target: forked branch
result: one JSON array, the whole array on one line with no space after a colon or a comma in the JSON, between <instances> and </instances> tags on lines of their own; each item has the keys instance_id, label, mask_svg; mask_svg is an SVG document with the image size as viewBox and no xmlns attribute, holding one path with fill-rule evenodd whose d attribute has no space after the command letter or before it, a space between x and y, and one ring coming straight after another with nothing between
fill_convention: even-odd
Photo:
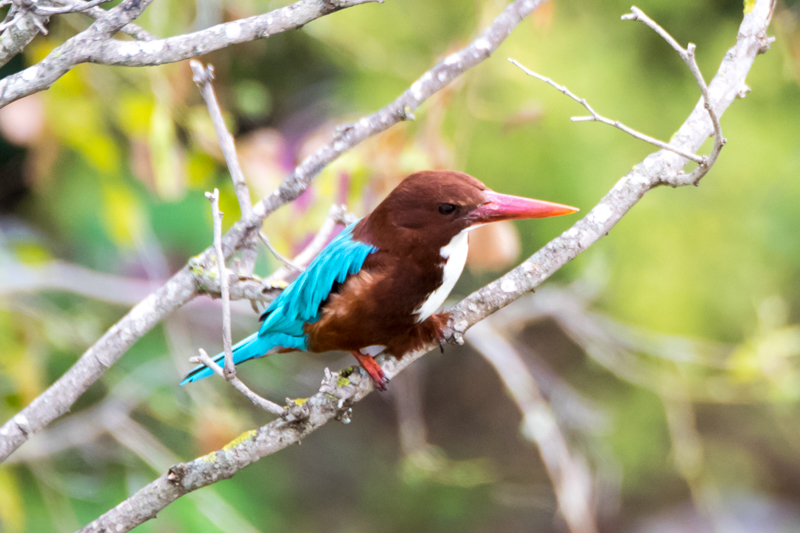
<instances>
[{"instance_id":1,"label":"forked branch","mask_svg":"<svg viewBox=\"0 0 800 533\"><path fill-rule=\"evenodd\" d=\"M632 6L631 13L622 16L621 20L637 20L642 22L652 29L668 43L680 56L690 70L701 90L704 107L707 111L713 126L714 134L714 144L709 156L704 156L696 169L689 175L680 174L673 179L665 182L673 187L690 184L696 185L715 163L726 140L723 136L719 117L714 109L707 85L696 61L695 54L696 47L695 43L689 43L685 49L665 30L651 19L639 8Z\"/></svg>"},{"instance_id":2,"label":"forked branch","mask_svg":"<svg viewBox=\"0 0 800 533\"><path fill-rule=\"evenodd\" d=\"M713 107L708 87L700 70L695 57L696 45L690 42L685 49L665 30L645 14L641 9L633 6L630 14L622 15L621 20L639 20L652 29L670 45L687 65L701 90L703 106L706 110L713 126L714 144L709 156L703 156L685 150L673 144L664 142L633 129L618 121L610 119L599 114L589 105L586 99L578 97L564 86L558 84L551 79L530 70L512 58L508 60L529 75L547 83L586 108L591 115L570 118L574 122L598 121L619 129L638 139L675 153L698 164L697 168L687 176L682 170L674 175L664 179L663 183L676 187L689 184L696 185L715 163L726 140L723 136L719 118Z\"/></svg>"},{"instance_id":3,"label":"forked branch","mask_svg":"<svg viewBox=\"0 0 800 533\"><path fill-rule=\"evenodd\" d=\"M551 79L543 76L527 68L514 59L509 58L510 62L521 69L525 73L542 81L550 85L565 95L582 105L585 109L591 113L591 116L581 116L571 117L572 122L590 122L594 121L603 123L619 129L638 139L656 146L663 149L671 151L681 156L700 164L704 161L703 157L696 154L690 153L633 129L618 121L607 118L597 113L588 103L586 99L577 96L564 86L558 84Z\"/></svg>"}]
</instances>

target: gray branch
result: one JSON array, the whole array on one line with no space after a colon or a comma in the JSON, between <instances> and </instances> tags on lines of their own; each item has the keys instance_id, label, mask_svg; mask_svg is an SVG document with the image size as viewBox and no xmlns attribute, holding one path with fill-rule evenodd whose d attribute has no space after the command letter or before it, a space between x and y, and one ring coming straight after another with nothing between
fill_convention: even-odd
<instances>
[{"instance_id":1,"label":"gray branch","mask_svg":"<svg viewBox=\"0 0 800 533\"><path fill-rule=\"evenodd\" d=\"M231 45L268 37L274 34L301 27L318 18L344 8L381 0L301 0L288 6L260 15L217 25L207 29L175 37L137 42L114 40L111 36L137 17L152 0L128 0L111 10L86 30L73 37L54 50L41 62L0 80L0 108L23 97L46 89L67 72L77 65L88 62L109 65L130 66L149 66L175 62L196 57Z\"/></svg>"},{"instance_id":2,"label":"gray branch","mask_svg":"<svg viewBox=\"0 0 800 533\"><path fill-rule=\"evenodd\" d=\"M168 504L187 493L232 476L241 469L263 457L296 443L329 421L340 417L354 403L368 395L373 389L371 380L360 375L342 379L336 373L327 375L321 391L303 404L308 408L308 418L300 420L277 420L243 436L221 450L191 461L174 465L169 471L80 531L84 533L114 530L125 531L153 517ZM470 327L534 289L562 266L600 239L650 190L668 182L683 166L685 159L665 149L649 156L618 182L611 190L585 217L509 273L467 297L450 310L449 336L457 342ZM757 0L754 9L743 18L735 46L728 51L709 88L713 108L719 117L743 90L746 76L757 56L770 46L766 33L772 14L773 0ZM713 126L701 99L674 137L675 145L694 153L713 132ZM481 38L451 58L451 64L457 64L462 53L480 50L475 44L485 39L496 46L519 20L520 11L507 18L509 10L525 5L534 8L537 2L516 2L507 9ZM439 344L432 344L399 360L380 356L385 374L391 378ZM426 73L410 90L422 97L430 79ZM280 200L280 190L256 207L261 212ZM292 191L292 182L302 191L303 182L298 178L280 189ZM354 128L368 128L369 124L360 122ZM407 102L405 93L389 109L398 102ZM490 41L486 34L497 36L497 41ZM502 20L508 21L499 29L496 25ZM429 72L437 72L440 63ZM315 154L310 160L322 159Z\"/></svg>"},{"instance_id":3,"label":"gray branch","mask_svg":"<svg viewBox=\"0 0 800 533\"><path fill-rule=\"evenodd\" d=\"M193 74L193 80L197 85L206 104L218 139L219 144L231 176L239 205L242 217L246 218L252 216L252 203L249 190L242 172L233 137L227 130L213 87L214 67L210 63L206 69L199 61L191 60L190 64ZM252 274L257 256L257 250L254 236L245 245L242 253L241 270L246 275Z\"/></svg>"},{"instance_id":4,"label":"gray branch","mask_svg":"<svg viewBox=\"0 0 800 533\"><path fill-rule=\"evenodd\" d=\"M39 33L39 29L32 16L23 16L17 18L16 22L4 31L0 32L0 66L5 65L12 58L23 50L33 39ZM8 17L12 17L16 15L15 6L9 10Z\"/></svg>"},{"instance_id":5,"label":"gray branch","mask_svg":"<svg viewBox=\"0 0 800 533\"><path fill-rule=\"evenodd\" d=\"M572 533L596 533L597 529L593 504L591 474L584 458L570 450L550 407L543 397L534 378L528 370L524 360L516 348L493 327L491 319L475 324L469 335L469 341L495 369L503 382L510 397L514 400L523 416L522 426L524 435L536 444L554 488L560 511Z\"/></svg>"},{"instance_id":6,"label":"gray branch","mask_svg":"<svg viewBox=\"0 0 800 533\"><path fill-rule=\"evenodd\" d=\"M219 191L215 188L213 193L206 193L206 197L210 200L212 206L213 226L213 241L216 257L221 290L223 313L223 329L224 367L220 368L207 354L203 349L199 349L201 363L212 369L214 373L222 377L250 400L255 405L273 414L283 417L287 410L272 402L262 398L248 388L237 376L235 365L233 360L231 330L230 301L230 293L228 287L228 278L224 273L226 269L225 258L221 244L221 224L223 215L219 208Z\"/></svg>"},{"instance_id":7,"label":"gray branch","mask_svg":"<svg viewBox=\"0 0 800 533\"><path fill-rule=\"evenodd\" d=\"M21 52L40 31L40 25L48 22L48 17L40 11L45 8L40 8L36 13L21 17L10 27L4 32L0 30L0 66L5 65L12 57ZM108 11L96 6L91 6L81 0L56 0L52 3L62 6L70 12L79 11L95 19L101 18L107 15ZM140 41L150 41L156 38L135 24L129 23L118 30Z\"/></svg>"},{"instance_id":8,"label":"gray branch","mask_svg":"<svg viewBox=\"0 0 800 533\"><path fill-rule=\"evenodd\" d=\"M409 118L409 114L429 97L446 86L457 77L490 56L520 22L545 0L517 0L505 9L480 37L461 50L451 55L428 71L393 102L381 110L339 130L332 142L323 146L301 163L276 191L264 198L254 207L252 216L237 223L223 236L222 244L226 259L234 253L250 233L260 228L265 218L281 206L298 198L320 171L340 155L370 136L383 132L395 124ZM193 259L163 286L138 304L87 351L62 377L24 409L0 428L0 462L4 460L33 434L67 412L73 404L132 344L173 311L195 297L210 271L206 266L212 264L213 249L209 248ZM201 276L195 276L194 270L200 270ZM253 285L248 288L255 292Z\"/></svg>"},{"instance_id":9,"label":"gray branch","mask_svg":"<svg viewBox=\"0 0 800 533\"><path fill-rule=\"evenodd\" d=\"M17 73L0 80L0 107L25 96L45 89L76 65L90 61L94 50L107 41L118 31L137 18L153 0L126 0L107 12L87 29L53 50L44 60ZM9 51L21 52L23 46L10 47ZM38 15L28 14L23 20L29 19L35 21Z\"/></svg>"}]
</instances>

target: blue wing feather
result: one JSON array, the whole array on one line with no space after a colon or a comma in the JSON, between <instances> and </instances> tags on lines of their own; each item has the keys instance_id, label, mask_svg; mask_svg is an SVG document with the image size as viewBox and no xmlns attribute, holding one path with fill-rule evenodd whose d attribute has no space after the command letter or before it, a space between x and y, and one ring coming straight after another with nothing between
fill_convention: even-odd
<instances>
[{"instance_id":1,"label":"blue wing feather","mask_svg":"<svg viewBox=\"0 0 800 533\"><path fill-rule=\"evenodd\" d=\"M233 347L234 364L265 355L271 349L279 346L301 350L307 349L307 339L303 330L304 324L316 322L321 317L321 306L329 296L335 283L343 283L348 276L358 272L369 255L378 249L374 246L354 240L351 236L357 222L346 228L322 250L303 272L270 305L262 315L263 323L258 333L250 336ZM202 365L192 370L180 385L198 380L213 374L211 370ZM220 364L224 359L224 354L219 354L213 359Z\"/></svg>"}]
</instances>

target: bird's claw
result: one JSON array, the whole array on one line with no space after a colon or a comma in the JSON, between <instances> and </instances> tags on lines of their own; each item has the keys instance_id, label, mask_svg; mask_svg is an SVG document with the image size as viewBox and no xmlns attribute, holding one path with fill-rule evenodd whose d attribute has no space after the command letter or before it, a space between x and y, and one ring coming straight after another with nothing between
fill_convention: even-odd
<instances>
[{"instance_id":1,"label":"bird's claw","mask_svg":"<svg viewBox=\"0 0 800 533\"><path fill-rule=\"evenodd\" d=\"M379 363L371 356L355 351L353 352L361 367L371 378L376 388L382 391L386 391L390 380L385 375Z\"/></svg>"}]
</instances>

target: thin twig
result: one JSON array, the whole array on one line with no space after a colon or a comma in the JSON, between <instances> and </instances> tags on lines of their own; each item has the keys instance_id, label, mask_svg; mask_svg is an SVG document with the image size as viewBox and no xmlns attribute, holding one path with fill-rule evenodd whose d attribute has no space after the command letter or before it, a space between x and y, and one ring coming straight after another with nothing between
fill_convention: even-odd
<instances>
[{"instance_id":1,"label":"thin twig","mask_svg":"<svg viewBox=\"0 0 800 533\"><path fill-rule=\"evenodd\" d=\"M337 225L347 225L354 222L353 217L349 217L345 207L337 205L332 205L330 210L320 229L309 244L297 255L291 263L285 261L289 267L282 267L271 275L267 280L280 280L285 279L292 273L290 269L304 269L319 253L328 243Z\"/></svg>"},{"instance_id":2,"label":"thin twig","mask_svg":"<svg viewBox=\"0 0 800 533\"><path fill-rule=\"evenodd\" d=\"M91 1L77 3L69 6L57 7L42 6L36 5L33 7L33 11L39 14L47 16L79 12L87 10L104 3L111 1L112 0L89 0Z\"/></svg>"},{"instance_id":3,"label":"thin twig","mask_svg":"<svg viewBox=\"0 0 800 533\"><path fill-rule=\"evenodd\" d=\"M228 278L225 272L225 257L222 250L221 237L221 228L222 214L219 209L219 191L215 188L213 193L206 193L206 197L211 201L212 210L214 235L213 239L218 263L221 295L222 295L224 368L220 369L219 365L210 359L205 351L200 349L200 359L203 364L211 369L216 374L222 377L250 400L255 405L273 414L280 416L287 414L286 409L274 403L259 396L251 390L237 378L232 351L230 303L230 295L228 285Z\"/></svg>"},{"instance_id":4,"label":"thin twig","mask_svg":"<svg viewBox=\"0 0 800 533\"><path fill-rule=\"evenodd\" d=\"M203 348L198 348L199 355L195 357L189 358L189 362L195 364L202 364L212 370L215 375L224 379L227 379L223 370L216 362L214 362Z\"/></svg>"},{"instance_id":5,"label":"thin twig","mask_svg":"<svg viewBox=\"0 0 800 533\"><path fill-rule=\"evenodd\" d=\"M200 348L198 356L190 359L190 362L202 364L211 369L215 375L223 378L247 398L256 406L266 411L281 417L285 416L288 412L286 408L281 406L262 397L247 387L238 377L234 372L231 376L226 375L225 371L215 362L211 358L204 349Z\"/></svg>"},{"instance_id":6,"label":"thin twig","mask_svg":"<svg viewBox=\"0 0 800 533\"><path fill-rule=\"evenodd\" d=\"M714 130L714 145L710 154L704 158L690 175L679 175L674 179L666 182L674 187L681 185L691 184L696 185L715 163L722 148L727 142L723 136L720 121L712 103L707 85L696 61L695 53L696 45L690 42L685 49L665 30L651 19L639 8L632 6L631 13L622 16L621 20L628 20L641 21L653 30L667 42L680 56L690 70L701 90L705 108L709 114Z\"/></svg>"},{"instance_id":7,"label":"thin twig","mask_svg":"<svg viewBox=\"0 0 800 533\"><path fill-rule=\"evenodd\" d=\"M95 6L87 7L85 3L81 0L52 0L56 5L68 6L71 8L78 8L75 10L96 20L100 19L106 16L108 11L102 8ZM118 31L127 35L138 41L152 41L157 39L157 38L139 26L133 23L128 23L119 29Z\"/></svg>"},{"instance_id":8,"label":"thin twig","mask_svg":"<svg viewBox=\"0 0 800 533\"><path fill-rule=\"evenodd\" d=\"M241 212L242 218L249 218L252 214L252 205L249 190L242 172L233 137L227 130L214 90L212 82L214 78L214 67L210 63L206 69L199 61L191 60L190 64L193 74L193 80L197 85L206 104L227 166L230 173ZM251 275L258 255L254 236L247 240L243 248L241 266L244 275Z\"/></svg>"},{"instance_id":9,"label":"thin twig","mask_svg":"<svg viewBox=\"0 0 800 533\"><path fill-rule=\"evenodd\" d=\"M574 122L587 122L594 121L601 122L621 130L635 138L673 152L697 163L701 164L706 160L701 156L690 153L633 129L617 121L609 119L597 113L588 103L586 99L578 97L564 86L558 84L551 79L543 76L527 68L514 59L509 58L510 62L521 69L525 73L542 81L550 85L565 95L579 103L591 113L591 116L573 117L570 119Z\"/></svg>"},{"instance_id":10,"label":"thin twig","mask_svg":"<svg viewBox=\"0 0 800 533\"><path fill-rule=\"evenodd\" d=\"M7 15L7 20L0 24L0 33L13 26L26 15L25 11L14 8L12 8Z\"/></svg>"},{"instance_id":11,"label":"thin twig","mask_svg":"<svg viewBox=\"0 0 800 533\"><path fill-rule=\"evenodd\" d=\"M252 205L247 185L242 172L235 146L233 136L228 132L213 88L214 68L210 63L206 68L200 61L191 60L190 64L193 74L193 80L197 85L205 101L226 163L230 171L235 191L243 217L249 217L252 212Z\"/></svg>"},{"instance_id":12,"label":"thin twig","mask_svg":"<svg viewBox=\"0 0 800 533\"><path fill-rule=\"evenodd\" d=\"M287 266L299 272L303 272L305 268L282 255L274 248L266 235L262 232L258 232L258 235L264 245L265 245L272 255L282 262Z\"/></svg>"},{"instance_id":13,"label":"thin twig","mask_svg":"<svg viewBox=\"0 0 800 533\"><path fill-rule=\"evenodd\" d=\"M220 288L223 312L223 342L225 365L224 363L225 378L227 379L235 374L232 352L231 330L230 307L230 295L228 283L228 278L225 271L225 256L222 249L221 238L221 222L223 214L219 211L219 191L215 188L213 193L205 193L211 204L212 208L213 228L213 244L216 255L218 270L218 276L220 280Z\"/></svg>"}]
</instances>

